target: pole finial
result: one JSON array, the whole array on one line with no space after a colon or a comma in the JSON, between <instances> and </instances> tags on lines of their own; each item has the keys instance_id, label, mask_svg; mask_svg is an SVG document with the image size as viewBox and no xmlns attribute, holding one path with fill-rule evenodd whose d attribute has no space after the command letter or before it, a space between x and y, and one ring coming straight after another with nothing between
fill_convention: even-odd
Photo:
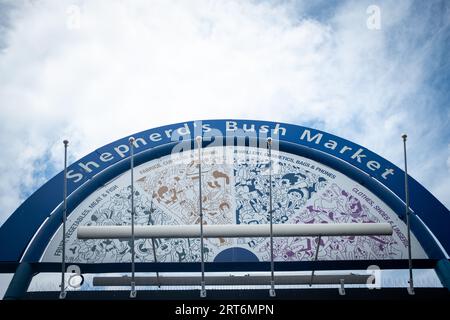
<instances>
[{"instance_id":1,"label":"pole finial","mask_svg":"<svg viewBox=\"0 0 450 320\"><path fill-rule=\"evenodd\" d=\"M66 147L69 143L69 142L66 138L64 141L63 139L63 143Z\"/></svg>"},{"instance_id":2,"label":"pole finial","mask_svg":"<svg viewBox=\"0 0 450 320\"><path fill-rule=\"evenodd\" d=\"M135 138L134 137L130 137L129 140L129 142L130 144L135 142Z\"/></svg>"},{"instance_id":3,"label":"pole finial","mask_svg":"<svg viewBox=\"0 0 450 320\"><path fill-rule=\"evenodd\" d=\"M272 138L270 137L268 137L267 140L266 139L268 145L270 146L272 143Z\"/></svg>"},{"instance_id":4,"label":"pole finial","mask_svg":"<svg viewBox=\"0 0 450 320\"><path fill-rule=\"evenodd\" d=\"M407 134L405 133L404 133L400 136L402 137L405 142L407 138Z\"/></svg>"}]
</instances>

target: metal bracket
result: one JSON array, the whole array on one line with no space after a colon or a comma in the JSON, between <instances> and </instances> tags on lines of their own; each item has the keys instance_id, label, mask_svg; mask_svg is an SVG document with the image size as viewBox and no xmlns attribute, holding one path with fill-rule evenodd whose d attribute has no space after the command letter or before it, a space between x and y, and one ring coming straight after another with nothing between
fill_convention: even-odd
<instances>
[{"instance_id":1,"label":"metal bracket","mask_svg":"<svg viewBox=\"0 0 450 320\"><path fill-rule=\"evenodd\" d=\"M207 295L205 287L205 281L201 281L201 286L200 297L202 298L206 298Z\"/></svg>"},{"instance_id":2,"label":"metal bracket","mask_svg":"<svg viewBox=\"0 0 450 320\"><path fill-rule=\"evenodd\" d=\"M409 295L415 295L414 287L412 286L411 281L412 280L408 280L409 285L407 289Z\"/></svg>"},{"instance_id":3,"label":"metal bracket","mask_svg":"<svg viewBox=\"0 0 450 320\"><path fill-rule=\"evenodd\" d=\"M345 286L344 279L340 279L339 295L343 296L344 295L346 294L344 284Z\"/></svg>"},{"instance_id":4,"label":"metal bracket","mask_svg":"<svg viewBox=\"0 0 450 320\"><path fill-rule=\"evenodd\" d=\"M276 297L275 286L275 282L273 281L271 281L271 290L270 288L269 293L270 297Z\"/></svg>"},{"instance_id":5,"label":"metal bracket","mask_svg":"<svg viewBox=\"0 0 450 320\"><path fill-rule=\"evenodd\" d=\"M131 285L130 298L136 298L137 294L135 287L135 282L131 282Z\"/></svg>"},{"instance_id":6,"label":"metal bracket","mask_svg":"<svg viewBox=\"0 0 450 320\"><path fill-rule=\"evenodd\" d=\"M67 294L65 290L63 290L60 292L59 299L65 299Z\"/></svg>"}]
</instances>

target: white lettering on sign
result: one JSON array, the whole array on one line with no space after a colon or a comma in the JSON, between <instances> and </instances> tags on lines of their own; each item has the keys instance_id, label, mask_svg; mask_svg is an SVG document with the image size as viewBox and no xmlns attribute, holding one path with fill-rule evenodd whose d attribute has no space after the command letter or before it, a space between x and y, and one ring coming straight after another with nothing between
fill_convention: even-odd
<instances>
[{"instance_id":1,"label":"white lettering on sign","mask_svg":"<svg viewBox=\"0 0 450 320\"><path fill-rule=\"evenodd\" d=\"M228 120L224 120L225 133L208 123L200 122L193 122L191 128L187 122L172 128L149 133L144 137L137 137L134 142L134 147L138 153L142 147L148 148L148 143L158 143L163 144L166 139L181 144L172 148L172 153L191 150L191 140L198 135L203 135L205 142L209 142L208 146L222 146L224 136L227 145L234 145L237 138L237 145L245 142L245 138L251 138L250 145L254 146L255 141L259 136L259 148L266 148L266 139L269 135L274 138L272 149L277 150L277 142L287 135L287 128L278 123L268 124L261 124L261 122L248 122ZM393 168L383 167L380 162L369 158L371 153L358 146L349 146L337 139L327 139L328 134L309 129L303 129L298 138L297 143L314 145L314 148L318 148L359 167L364 166L363 170L376 173L384 180L389 179L395 172ZM105 168L105 163L128 157L130 153L130 148L128 144L123 143L112 147L111 152L104 152L99 155L97 160L81 161L68 170L67 177L72 183L78 183L82 181L86 174L94 175ZM291 138L287 141L295 143Z\"/></svg>"}]
</instances>

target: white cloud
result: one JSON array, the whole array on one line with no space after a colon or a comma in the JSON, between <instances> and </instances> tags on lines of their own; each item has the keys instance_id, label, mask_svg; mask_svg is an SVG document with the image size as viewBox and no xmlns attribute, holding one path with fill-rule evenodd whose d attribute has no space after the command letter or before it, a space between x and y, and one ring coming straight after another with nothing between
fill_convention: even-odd
<instances>
[{"instance_id":1,"label":"white cloud","mask_svg":"<svg viewBox=\"0 0 450 320\"><path fill-rule=\"evenodd\" d=\"M434 172L445 167L448 154L444 152L436 153L425 133L432 129L448 135L448 131L437 114L429 113L430 124L421 118L426 100L419 100L419 105L404 105L421 92L427 67L429 47L439 46L434 38L418 47L414 40L416 30L403 30L411 18L419 31L431 13L413 14L407 1L400 5L381 1L382 27L379 31L366 29L366 8L370 3L348 2L338 7L330 18L323 20L307 14L308 2L200 1L151 1L135 0L132 4L119 1L59 1L25 2L10 13L11 26L5 39L6 44L0 54L0 145L1 151L0 172L0 224L23 200L22 189L35 189L49 177L44 174L47 164L61 169L62 139L68 137L71 141L70 151L76 159L100 146L131 133L170 123L196 119L219 118L249 118L291 122L299 124L320 123L320 128L360 143L401 165L401 131L410 133L411 172L449 206L450 178L444 177L437 182ZM79 29L67 28L74 17L71 5L77 5L81 10ZM437 158L426 158L424 154L432 152ZM418 97L424 99L428 96L425 91Z\"/></svg>"}]
</instances>

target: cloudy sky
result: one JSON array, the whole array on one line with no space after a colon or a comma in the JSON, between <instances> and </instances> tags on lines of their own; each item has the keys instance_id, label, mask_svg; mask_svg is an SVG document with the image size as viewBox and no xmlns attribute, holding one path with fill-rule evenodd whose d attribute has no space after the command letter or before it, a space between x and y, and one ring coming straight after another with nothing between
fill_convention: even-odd
<instances>
[{"instance_id":1,"label":"cloudy sky","mask_svg":"<svg viewBox=\"0 0 450 320\"><path fill-rule=\"evenodd\" d=\"M450 66L448 56L450 41L450 5L448 1L280 1L170 1L166 0L102 1L17 1L0 0L0 225L35 190L62 168L62 139L70 138L71 162L103 145L129 134L164 124L199 119L222 118L245 118L287 122L325 130L363 145L402 167L402 132L407 132L411 174L434 193L433 194L450 208Z\"/></svg>"}]
</instances>

